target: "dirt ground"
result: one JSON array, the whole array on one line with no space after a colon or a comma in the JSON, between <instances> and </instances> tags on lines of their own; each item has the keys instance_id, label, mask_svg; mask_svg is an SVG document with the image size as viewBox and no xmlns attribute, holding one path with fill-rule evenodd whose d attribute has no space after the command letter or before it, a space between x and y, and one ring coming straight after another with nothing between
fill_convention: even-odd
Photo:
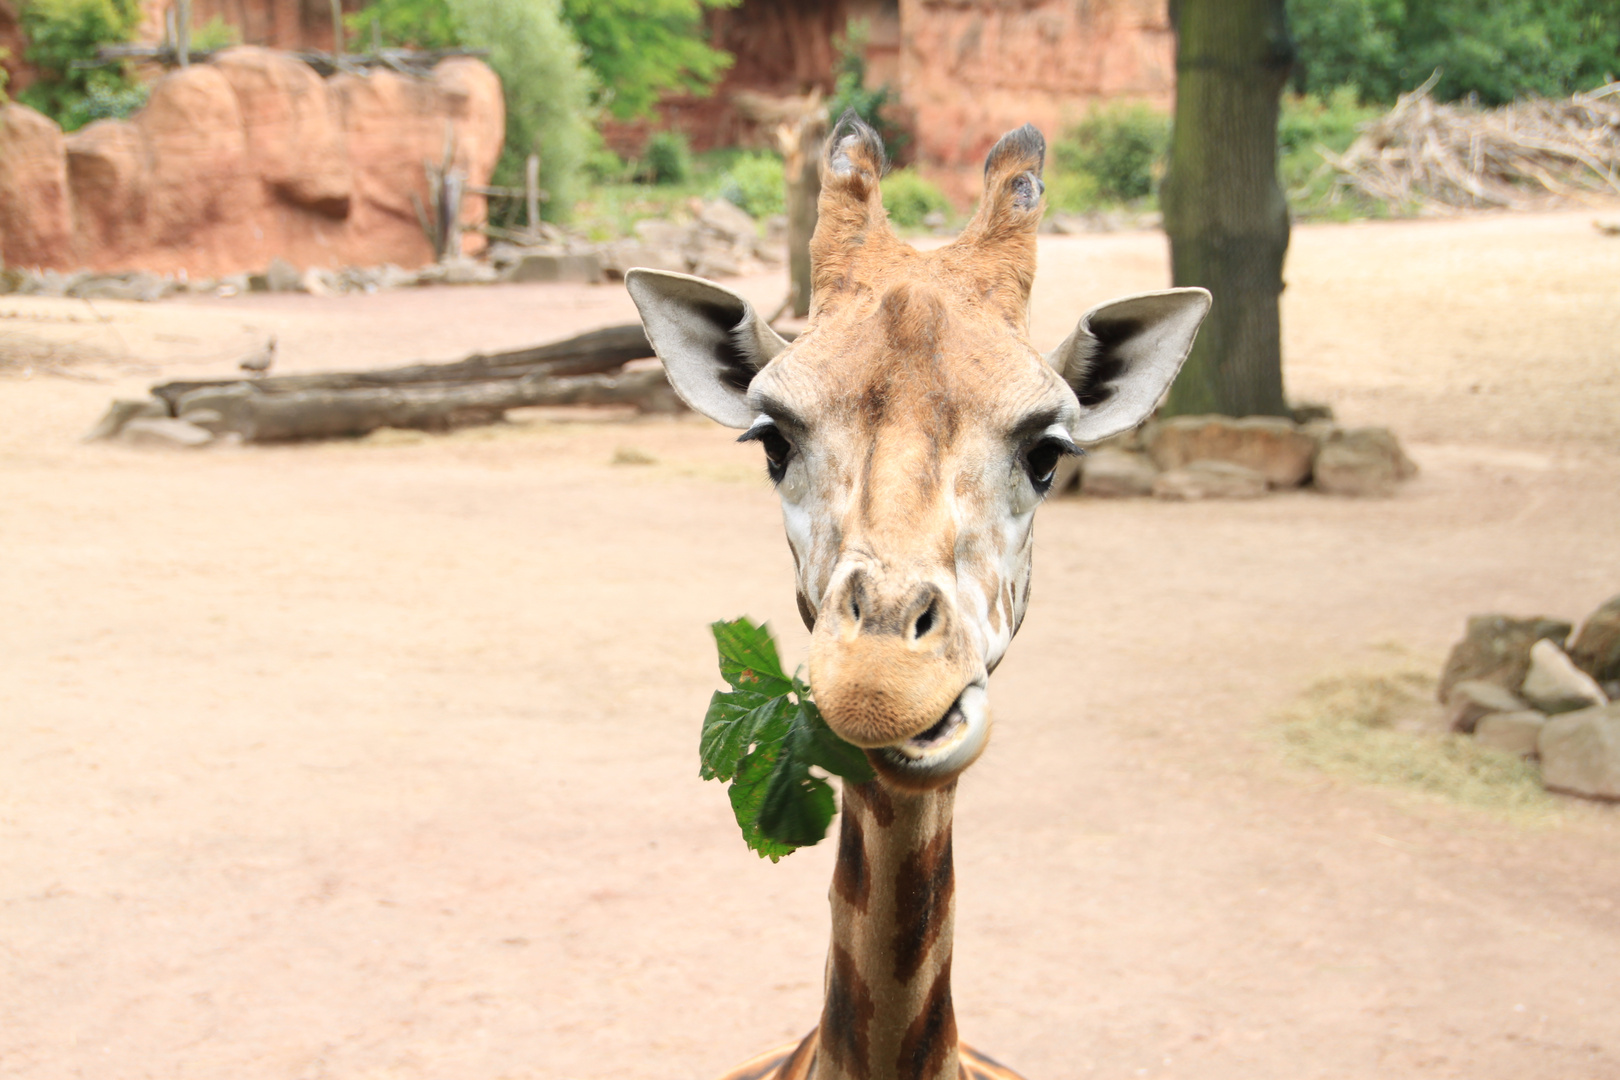
<instances>
[{"instance_id":1,"label":"dirt ground","mask_svg":"<svg viewBox=\"0 0 1620 1080\"><path fill-rule=\"evenodd\" d=\"M819 1008L831 844L770 864L744 850L720 786L697 780L697 726L716 679L706 622L745 613L772 621L791 660L804 654L777 508L753 448L706 421L530 414L503 428L292 447L164 454L77 441L110 400L171 376L221 374L270 331L284 371L387 364L528 343L632 317L622 288L514 286L327 299L267 296L128 305L0 298L0 335L99 351L108 360L0 375L0 1076L36 1078L433 1078L570 1080L709 1076L814 1024ZM1620 590L1620 244L1576 214L1297 228L1284 303L1290 393L1398 430L1424 471L1395 498L1356 502L1295 493L1250 503L1054 502L1040 512L1033 607L992 688L997 734L959 793L956 1002L963 1036L1036 1080L1071 1078L1620 1078L1620 809L1562 800L1551 820L1523 821L1324 777L1287 762L1268 733L1277 712L1320 675L1396 661L1436 666L1473 611L1581 616ZM1045 348L1091 303L1168 280L1162 236L1043 238L1033 333ZM764 307L784 283L762 277L739 286ZM620 446L651 454L654 465L610 465Z\"/></svg>"}]
</instances>

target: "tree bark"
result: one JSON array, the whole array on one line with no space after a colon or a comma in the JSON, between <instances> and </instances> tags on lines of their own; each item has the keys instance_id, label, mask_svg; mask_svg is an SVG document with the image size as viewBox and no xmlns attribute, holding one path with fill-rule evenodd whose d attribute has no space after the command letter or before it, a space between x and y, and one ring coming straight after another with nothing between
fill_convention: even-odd
<instances>
[{"instance_id":1,"label":"tree bark","mask_svg":"<svg viewBox=\"0 0 1620 1080\"><path fill-rule=\"evenodd\" d=\"M788 224L788 256L792 310L795 317L803 318L809 315L811 294L810 241L816 226L820 188L819 167L827 131L825 112L819 109L812 115L807 115L779 133L779 142L783 150Z\"/></svg>"},{"instance_id":2,"label":"tree bark","mask_svg":"<svg viewBox=\"0 0 1620 1080\"><path fill-rule=\"evenodd\" d=\"M1165 227L1170 238L1174 285L1208 287L1215 301L1188 361L1171 390L1164 411L1168 414L1289 415L1282 381L1279 302L1289 231L1288 209L1276 168L1276 134L1280 97L1295 57L1283 0L1174 0L1171 11L1178 39L1175 118L1169 169L1161 191Z\"/></svg>"}]
</instances>

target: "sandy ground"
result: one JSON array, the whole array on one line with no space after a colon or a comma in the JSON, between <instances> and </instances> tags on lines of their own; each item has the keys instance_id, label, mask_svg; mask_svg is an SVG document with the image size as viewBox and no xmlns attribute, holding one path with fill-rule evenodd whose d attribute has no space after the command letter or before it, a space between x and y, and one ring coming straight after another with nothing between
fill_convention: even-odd
<instances>
[{"instance_id":1,"label":"sandy ground","mask_svg":"<svg viewBox=\"0 0 1620 1080\"><path fill-rule=\"evenodd\" d=\"M818 1012L831 845L769 865L744 850L720 787L697 780L696 733L715 676L706 622L743 613L772 620L790 658L804 650L775 504L751 448L707 422L545 417L449 437L168 454L77 442L109 400L166 377L223 373L266 332L279 334L282 371L382 364L526 343L631 317L619 288L500 287L337 298L255 297L142 306L0 299L0 334L102 349L114 362L0 378L0 1076L36 1078L704 1078L811 1026ZM1267 731L1276 712L1319 675L1393 660L1436 666L1471 611L1581 615L1620 590L1620 245L1574 214L1297 229L1285 302L1289 390L1400 431L1424 472L1392 500L1344 501L1298 493L1240 505L1059 500L1041 511L1033 608L992 689L999 727L959 795L957 1005L964 1036L1035 1079L1142 1076L1256 1080L1317 1077L1620 1078L1620 809L1569 802L1538 824L1328 779L1285 762ZM1056 343L1086 305L1168 280L1161 236L1043 238L1034 324L1038 344ZM740 283L762 306L780 299L780 280ZM621 445L651 453L652 466L609 465Z\"/></svg>"}]
</instances>

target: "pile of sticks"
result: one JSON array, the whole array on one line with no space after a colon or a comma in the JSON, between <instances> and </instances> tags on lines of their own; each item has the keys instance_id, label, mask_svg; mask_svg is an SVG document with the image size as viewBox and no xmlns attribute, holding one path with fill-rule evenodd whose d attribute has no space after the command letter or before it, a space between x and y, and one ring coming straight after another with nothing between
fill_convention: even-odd
<instances>
[{"instance_id":1,"label":"pile of sticks","mask_svg":"<svg viewBox=\"0 0 1620 1080\"><path fill-rule=\"evenodd\" d=\"M1592 201L1594 196L1620 197L1620 82L1564 100L1531 99L1488 111L1464 104L1437 104L1430 95L1439 73L1400 99L1389 113L1366 126L1359 138L1341 157L1322 150L1323 157L1339 172L1339 184L1401 209L1427 213L1486 208L1531 209Z\"/></svg>"}]
</instances>

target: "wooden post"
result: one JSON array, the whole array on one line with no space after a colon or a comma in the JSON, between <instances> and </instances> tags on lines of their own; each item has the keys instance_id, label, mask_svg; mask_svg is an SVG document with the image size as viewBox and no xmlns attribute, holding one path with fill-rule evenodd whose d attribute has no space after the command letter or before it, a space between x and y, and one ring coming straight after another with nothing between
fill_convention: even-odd
<instances>
[{"instance_id":1,"label":"wooden post","mask_svg":"<svg viewBox=\"0 0 1620 1080\"><path fill-rule=\"evenodd\" d=\"M340 58L344 55L345 47L345 38L343 29L342 6L342 0L330 0L330 4L334 38L333 47L333 54L335 58Z\"/></svg>"},{"instance_id":2,"label":"wooden post","mask_svg":"<svg viewBox=\"0 0 1620 1080\"><path fill-rule=\"evenodd\" d=\"M531 153L526 159L525 172L525 199L528 231L532 234L537 234L540 220L539 155Z\"/></svg>"},{"instance_id":3,"label":"wooden post","mask_svg":"<svg viewBox=\"0 0 1620 1080\"><path fill-rule=\"evenodd\" d=\"M785 197L788 220L788 259L790 279L790 299L794 317L808 317L811 300L810 242L815 230L820 189L819 168L822 148L827 135L827 119L816 97L813 101L813 109L796 119L782 124L778 130L778 141L784 156Z\"/></svg>"},{"instance_id":4,"label":"wooden post","mask_svg":"<svg viewBox=\"0 0 1620 1080\"><path fill-rule=\"evenodd\" d=\"M176 35L175 42L178 64L182 69L189 67L191 46L192 12L191 0L177 0Z\"/></svg>"}]
</instances>

